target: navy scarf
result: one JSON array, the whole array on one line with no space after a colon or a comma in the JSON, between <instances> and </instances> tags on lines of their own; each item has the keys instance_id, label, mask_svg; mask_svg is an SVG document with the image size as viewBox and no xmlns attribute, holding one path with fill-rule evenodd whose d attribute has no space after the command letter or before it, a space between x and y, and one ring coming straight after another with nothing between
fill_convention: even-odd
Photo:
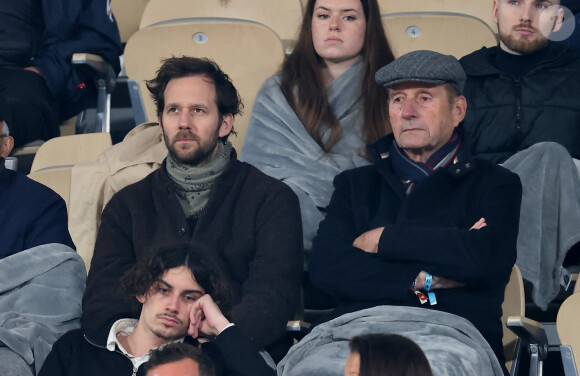
<instances>
[{"instance_id":1,"label":"navy scarf","mask_svg":"<svg viewBox=\"0 0 580 376\"><path fill-rule=\"evenodd\" d=\"M391 144L389 152L390 159L395 172L405 187L408 196L416 185L422 182L438 168L447 166L455 157L461 146L461 139L455 129L450 140L432 155L425 163L419 162L415 162L408 158L404 151L400 149L395 140Z\"/></svg>"}]
</instances>

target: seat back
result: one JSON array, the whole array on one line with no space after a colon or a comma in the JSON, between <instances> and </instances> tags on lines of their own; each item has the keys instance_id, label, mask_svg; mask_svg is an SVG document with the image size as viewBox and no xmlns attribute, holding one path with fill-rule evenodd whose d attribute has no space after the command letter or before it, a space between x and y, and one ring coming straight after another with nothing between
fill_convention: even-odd
<instances>
[{"instance_id":1,"label":"seat back","mask_svg":"<svg viewBox=\"0 0 580 376\"><path fill-rule=\"evenodd\" d=\"M85 134L79 134L59 137L48 140L38 148L31 167L31 172L34 172L59 166L71 166L75 164L96 159L100 153L112 145L111 137L109 133L89 133Z\"/></svg>"},{"instance_id":2,"label":"seat back","mask_svg":"<svg viewBox=\"0 0 580 376\"><path fill-rule=\"evenodd\" d=\"M492 17L492 1L488 0L431 0L427 1L423 0L408 0L402 1L382 0L378 0L380 10L382 15L405 13L451 13L463 15L478 19L487 24L494 33L497 33L497 26ZM465 36L471 30L467 30L460 34Z\"/></svg>"},{"instance_id":3,"label":"seat back","mask_svg":"<svg viewBox=\"0 0 580 376\"><path fill-rule=\"evenodd\" d=\"M579 321L580 315L580 293L574 293L567 298L561 305L557 316L556 325L559 338L562 346L568 346L562 350L562 359L566 376L580 374L580 325Z\"/></svg>"},{"instance_id":4,"label":"seat back","mask_svg":"<svg viewBox=\"0 0 580 376\"><path fill-rule=\"evenodd\" d=\"M118 26L122 43L126 43L132 34L133 34L139 29L140 21L146 6L149 0L111 0L111 7Z\"/></svg>"},{"instance_id":5,"label":"seat back","mask_svg":"<svg viewBox=\"0 0 580 376\"><path fill-rule=\"evenodd\" d=\"M142 17L140 27L142 29L164 21L173 20L182 20L186 18L221 18L253 21L264 25L273 30L282 40L287 41L295 40L301 23L302 15L302 8L300 0L253 0L249 2L245 0L224 0L220 1L212 0L172 0L168 2L164 0L149 0Z\"/></svg>"},{"instance_id":6,"label":"seat back","mask_svg":"<svg viewBox=\"0 0 580 376\"><path fill-rule=\"evenodd\" d=\"M70 205L70 197L71 175L72 166L68 166L66 167L61 167L39 171L31 172L28 177L50 188L62 197L66 204L68 212Z\"/></svg>"},{"instance_id":7,"label":"seat back","mask_svg":"<svg viewBox=\"0 0 580 376\"><path fill-rule=\"evenodd\" d=\"M280 39L268 28L255 22L218 19L193 19L188 22L161 24L140 30L131 37L125 48L125 65L128 77L138 81L148 121L157 121L156 109L144 82L155 77L156 70L160 67L162 58L185 55L212 58L231 78L244 103L244 113L235 119L234 128L238 134L229 139L240 154L256 94L264 81L280 69L284 58L284 52Z\"/></svg>"},{"instance_id":8,"label":"seat back","mask_svg":"<svg viewBox=\"0 0 580 376\"><path fill-rule=\"evenodd\" d=\"M511 273L509 282L506 286L502 308L503 341L504 353L507 363L507 369L511 369L511 362L514 358L518 337L512 331L507 328L506 323L509 316L516 316L525 317L525 295L522 275L518 267L515 264Z\"/></svg>"},{"instance_id":9,"label":"seat back","mask_svg":"<svg viewBox=\"0 0 580 376\"><path fill-rule=\"evenodd\" d=\"M497 39L492 29L481 20L467 15L448 13L418 13L387 14L382 16L382 22L387 38L395 56L398 57L406 53L417 50L431 50L454 56L458 59L484 46L491 47L497 45Z\"/></svg>"}]
</instances>

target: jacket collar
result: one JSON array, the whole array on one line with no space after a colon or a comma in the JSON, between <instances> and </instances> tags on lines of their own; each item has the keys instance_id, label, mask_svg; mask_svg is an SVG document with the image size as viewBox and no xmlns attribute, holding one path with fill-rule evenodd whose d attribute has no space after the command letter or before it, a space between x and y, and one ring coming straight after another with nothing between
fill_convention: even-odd
<instances>
[{"instance_id":1,"label":"jacket collar","mask_svg":"<svg viewBox=\"0 0 580 376\"><path fill-rule=\"evenodd\" d=\"M465 139L463 129L460 127L457 128L458 133L462 140L462 145L453 161L447 166L438 170L442 170L450 174L454 177L458 178L470 172L476 166L476 161L470 153L470 147ZM374 166L380 171L387 165L391 171L392 167L389 156L389 148L394 139L394 135L392 133L383 137L373 144L368 145L367 148L374 162Z\"/></svg>"},{"instance_id":2,"label":"jacket collar","mask_svg":"<svg viewBox=\"0 0 580 376\"><path fill-rule=\"evenodd\" d=\"M460 59L460 61L465 71L468 76L481 76L505 74L494 66L491 62L496 58L500 46L495 46L490 48L484 47ZM547 50L545 55L547 58L524 74L524 76L537 71L542 70L547 66L552 66L567 65L573 60L578 60L580 57L576 51L571 47L555 43L549 41L546 47Z\"/></svg>"}]
</instances>

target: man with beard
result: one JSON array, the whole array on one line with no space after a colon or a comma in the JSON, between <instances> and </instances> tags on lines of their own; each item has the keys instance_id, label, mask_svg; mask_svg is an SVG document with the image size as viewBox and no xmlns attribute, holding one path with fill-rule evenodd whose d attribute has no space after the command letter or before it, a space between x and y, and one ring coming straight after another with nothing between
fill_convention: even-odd
<instances>
[{"instance_id":1,"label":"man with beard","mask_svg":"<svg viewBox=\"0 0 580 376\"><path fill-rule=\"evenodd\" d=\"M253 344L241 334L240 330L224 316L221 309L228 309L229 291L219 268L205 257L197 248L186 244L175 247L158 248L140 261L124 275L121 284L126 293L136 299L142 306L139 319L123 318L90 332L83 333L80 329L69 331L56 342L38 374L40 376L106 375L113 376L143 375L147 372L142 365L149 360L151 349L161 349L168 343L183 342L199 348L211 361L205 367L215 370L215 375L263 375L273 375L274 371L260 355Z\"/></svg>"},{"instance_id":2,"label":"man with beard","mask_svg":"<svg viewBox=\"0 0 580 376\"><path fill-rule=\"evenodd\" d=\"M539 142L550 141L562 144L575 159L580 158L580 55L571 48L549 41L550 35L562 26L563 9L559 8L559 0L494 0L492 11L498 27L500 41L497 47L483 48L464 57L460 61L467 75L465 93L468 103L468 109L463 125L472 144L472 152L477 156L502 164L514 154Z\"/></svg>"},{"instance_id":3,"label":"man with beard","mask_svg":"<svg viewBox=\"0 0 580 376\"><path fill-rule=\"evenodd\" d=\"M154 247L176 243L194 244L223 269L235 296L231 316L238 327L260 350L277 342L284 334L286 324L298 307L300 277L302 270L302 241L300 212L297 197L285 184L264 174L252 166L237 160L236 153L227 139L233 128L234 116L240 113L241 102L238 93L227 75L211 60L188 57L165 59L153 80L148 81L148 87L156 104L160 128L169 152L161 167L142 180L119 191L105 207L95 246L83 302L83 329L89 330L122 317L138 318L140 307L135 300L123 296L117 288L117 279Z\"/></svg>"},{"instance_id":4,"label":"man with beard","mask_svg":"<svg viewBox=\"0 0 580 376\"><path fill-rule=\"evenodd\" d=\"M550 36L561 28L564 13L559 0L493 0L492 15L498 26L500 43L496 47L480 49L460 59L467 76L465 91L468 107L463 126L472 145L471 150L474 155L502 165L519 175L523 186L520 228L518 240L518 264L525 279L533 285L533 299L535 304L545 310L560 291L560 276L565 281L567 272L560 267L576 263L578 247L572 248L580 239L580 182L577 169L580 156L580 56L578 51L563 44L550 41Z\"/></svg>"}]
</instances>

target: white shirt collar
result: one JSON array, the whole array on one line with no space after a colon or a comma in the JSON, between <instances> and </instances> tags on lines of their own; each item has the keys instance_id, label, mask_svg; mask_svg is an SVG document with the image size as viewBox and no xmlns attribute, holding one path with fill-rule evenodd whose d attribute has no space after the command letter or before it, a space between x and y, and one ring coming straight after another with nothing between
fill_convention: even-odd
<instances>
[{"instance_id":1,"label":"white shirt collar","mask_svg":"<svg viewBox=\"0 0 580 376\"><path fill-rule=\"evenodd\" d=\"M113 324L108 335L106 347L109 351L116 351L116 348L125 355L133 364L134 370L138 369L141 365L149 360L150 355L148 353L140 357L136 357L128 352L121 344L118 340L116 336L127 336L135 331L138 321L135 319L120 319ZM185 338L182 338L174 342L183 342ZM163 345L158 347L165 346Z\"/></svg>"}]
</instances>

